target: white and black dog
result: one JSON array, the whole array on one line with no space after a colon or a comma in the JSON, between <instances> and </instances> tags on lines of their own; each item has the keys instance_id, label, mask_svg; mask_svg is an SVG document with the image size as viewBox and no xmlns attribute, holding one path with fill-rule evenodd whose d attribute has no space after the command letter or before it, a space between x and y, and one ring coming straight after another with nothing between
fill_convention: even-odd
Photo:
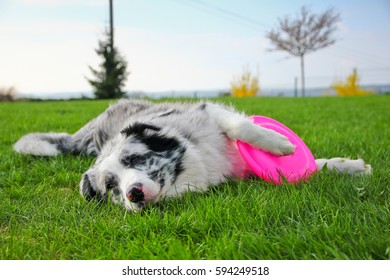
<instances>
[{"instance_id":1,"label":"white and black dog","mask_svg":"<svg viewBox=\"0 0 390 280\"><path fill-rule=\"evenodd\" d=\"M150 203L154 203L164 198L178 196L187 191L206 191L210 185L217 185L229 178L244 178L253 175L237 149L235 140L239 140L276 155L287 155L294 152L294 146L282 135L254 124L243 114L237 112L232 108L209 102L187 103L164 103L156 104L143 101L122 100L111 106L104 112L88 123L73 135L65 133L34 133L26 135L15 143L14 150L20 153L41 156L53 156L63 153L97 155L95 163L82 177L80 184L80 192L87 200L96 197L103 199L109 197L113 202L123 204L128 210L137 211ZM326 163L328 168L352 174L371 174L371 167L362 160L336 159L320 159L316 161L319 171Z\"/></svg>"}]
</instances>

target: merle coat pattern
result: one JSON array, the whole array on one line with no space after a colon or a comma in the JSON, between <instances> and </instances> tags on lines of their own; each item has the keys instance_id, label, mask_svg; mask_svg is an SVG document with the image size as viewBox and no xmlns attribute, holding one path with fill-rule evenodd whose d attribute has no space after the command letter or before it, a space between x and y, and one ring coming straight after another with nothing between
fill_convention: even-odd
<instances>
[{"instance_id":1,"label":"merle coat pattern","mask_svg":"<svg viewBox=\"0 0 390 280\"><path fill-rule=\"evenodd\" d=\"M87 199L97 198L104 199L108 197L114 202L122 204L128 210L137 211L149 204L159 201L163 198L177 196L187 191L206 191L210 185L218 184L230 177L245 178L253 175L239 153L235 143L238 139L276 155L287 155L294 152L294 147L287 138L275 132L253 124L244 114L236 112L233 108L210 102L186 103L166 103L156 104L143 101L121 100L91 121L74 134L60 133L33 133L25 135L15 143L14 150L20 153L42 156L53 156L63 153L93 155L97 157L92 167L83 174L80 184L80 193ZM317 159L318 170L326 164L328 169L332 169L353 174L371 174L371 167L362 160L337 159Z\"/></svg>"}]
</instances>

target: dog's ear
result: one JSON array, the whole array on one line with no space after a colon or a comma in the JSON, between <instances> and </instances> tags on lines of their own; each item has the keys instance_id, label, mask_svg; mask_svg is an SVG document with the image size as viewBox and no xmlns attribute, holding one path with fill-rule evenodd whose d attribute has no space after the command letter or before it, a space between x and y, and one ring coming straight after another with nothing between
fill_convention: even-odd
<instances>
[{"instance_id":1,"label":"dog's ear","mask_svg":"<svg viewBox=\"0 0 390 280\"><path fill-rule=\"evenodd\" d=\"M143 136L144 135L146 130L151 130L157 132L161 130L161 128L153 125L140 122L136 122L128 126L121 130L122 135L123 133L127 137L131 135Z\"/></svg>"},{"instance_id":2,"label":"dog's ear","mask_svg":"<svg viewBox=\"0 0 390 280\"><path fill-rule=\"evenodd\" d=\"M147 146L149 150L156 152L165 152L175 150L185 150L184 148L180 146L180 142L175 138L166 136L166 135L157 134L153 134L153 135L146 136L139 139L139 140Z\"/></svg>"},{"instance_id":3,"label":"dog's ear","mask_svg":"<svg viewBox=\"0 0 390 280\"><path fill-rule=\"evenodd\" d=\"M178 140L174 137L170 137L161 132L161 128L147 123L137 122L123 129L121 133L126 135L126 137L133 135L135 139L143 143L147 146L149 150L156 152L161 152L173 150L179 148L180 144Z\"/></svg>"},{"instance_id":4,"label":"dog's ear","mask_svg":"<svg viewBox=\"0 0 390 280\"><path fill-rule=\"evenodd\" d=\"M97 179L95 173L93 169L91 169L84 173L83 175L79 185L81 194L85 199L90 200L96 197L100 199L104 198L103 197L103 196L98 189L97 183Z\"/></svg>"}]
</instances>

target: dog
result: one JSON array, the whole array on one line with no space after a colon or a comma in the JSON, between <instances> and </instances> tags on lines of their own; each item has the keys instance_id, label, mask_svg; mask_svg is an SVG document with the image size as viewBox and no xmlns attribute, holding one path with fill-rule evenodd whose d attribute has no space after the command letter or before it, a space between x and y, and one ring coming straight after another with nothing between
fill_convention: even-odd
<instances>
[{"instance_id":1,"label":"dog","mask_svg":"<svg viewBox=\"0 0 390 280\"><path fill-rule=\"evenodd\" d=\"M147 206L166 198L179 196L187 191L200 192L207 191L210 185L217 185L229 178L245 179L254 175L239 153L236 144L237 139L275 155L281 156L292 154L295 148L284 135L254 124L243 114L231 107L211 102L183 103L154 103L137 100L120 100L72 135L65 133L33 133L25 135L16 142L13 147L16 152L38 156L55 156L62 153L69 153L77 155L93 155L97 157L92 167L83 174L80 184L80 194L88 200L93 198L104 199L108 198L114 202L123 205L127 210L136 212ZM315 160L319 171L326 165L328 170L334 170L355 175L371 174L371 166L366 164L362 159L354 160L339 158Z\"/></svg>"}]
</instances>

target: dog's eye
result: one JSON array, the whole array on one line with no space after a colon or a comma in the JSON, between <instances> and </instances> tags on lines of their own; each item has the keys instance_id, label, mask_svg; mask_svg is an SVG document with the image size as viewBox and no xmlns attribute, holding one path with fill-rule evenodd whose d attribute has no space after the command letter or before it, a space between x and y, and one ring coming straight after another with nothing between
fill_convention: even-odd
<instances>
[{"instance_id":1,"label":"dog's eye","mask_svg":"<svg viewBox=\"0 0 390 280\"><path fill-rule=\"evenodd\" d=\"M109 176L105 179L105 185L107 189L108 190L116 188L118 185L118 184L115 180L115 179Z\"/></svg>"},{"instance_id":2,"label":"dog's eye","mask_svg":"<svg viewBox=\"0 0 390 280\"><path fill-rule=\"evenodd\" d=\"M119 181L118 177L114 174L109 172L105 174L104 179L104 184L107 190L110 190L118 187Z\"/></svg>"},{"instance_id":3,"label":"dog's eye","mask_svg":"<svg viewBox=\"0 0 390 280\"><path fill-rule=\"evenodd\" d=\"M108 190L112 189L116 187L116 184L114 182L110 181L106 183L106 187Z\"/></svg>"},{"instance_id":4,"label":"dog's eye","mask_svg":"<svg viewBox=\"0 0 390 280\"><path fill-rule=\"evenodd\" d=\"M123 165L127 166L128 167L133 167L138 165L142 165L145 164L146 158L145 156L141 155L134 154L134 155L127 156L123 157L121 161Z\"/></svg>"}]
</instances>

